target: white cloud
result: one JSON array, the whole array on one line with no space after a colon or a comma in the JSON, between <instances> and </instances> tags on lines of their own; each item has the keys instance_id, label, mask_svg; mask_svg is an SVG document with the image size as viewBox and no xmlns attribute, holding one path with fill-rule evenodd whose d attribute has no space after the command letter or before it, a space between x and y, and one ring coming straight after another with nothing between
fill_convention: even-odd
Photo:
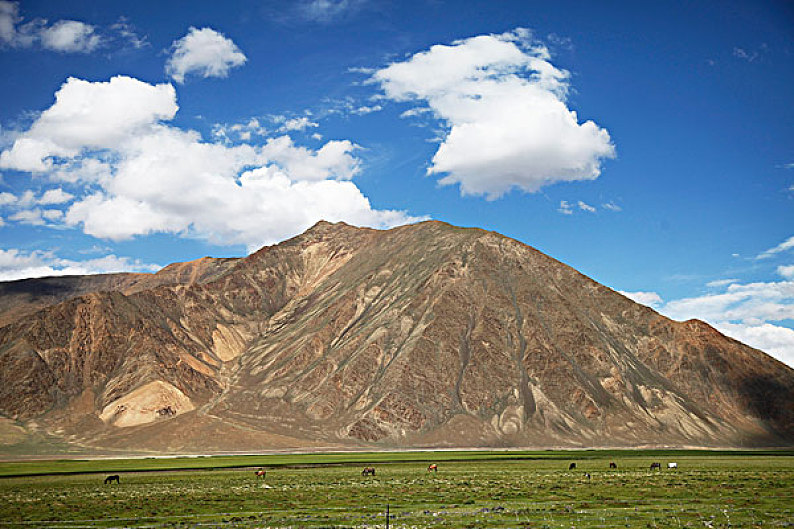
<instances>
[{"instance_id":1,"label":"white cloud","mask_svg":"<svg viewBox=\"0 0 794 529\"><path fill-rule=\"evenodd\" d=\"M701 296L674 300L665 303L657 292L619 292L635 301L652 307L670 318L681 321L692 319L697 319L707 322L721 332L746 344L761 350L794 368L794 330L775 323L794 320L794 281L740 284L733 280L715 281L708 284L712 288L723 287L724 291ZM794 266L790 272L794 273Z\"/></svg>"},{"instance_id":2,"label":"white cloud","mask_svg":"<svg viewBox=\"0 0 794 529\"><path fill-rule=\"evenodd\" d=\"M35 194L32 190L25 190L17 199L16 205L19 207L30 207L36 203Z\"/></svg>"},{"instance_id":3,"label":"white cloud","mask_svg":"<svg viewBox=\"0 0 794 529\"><path fill-rule=\"evenodd\" d=\"M272 138L263 145L205 142L197 132L181 130L164 122L174 117L177 107L172 85L152 85L130 78L116 77L102 84L70 79L58 92L55 104L49 109L0 156L0 163L13 169L42 172L52 180L69 182L75 198L54 191L37 199L31 190L19 197L0 195L2 201L14 200L16 205L73 200L62 220L53 212L44 217L77 228L94 237L118 240L159 232L206 238L218 244L245 244L250 250L295 235L321 219L378 227L389 227L418 219L397 211L375 209L351 180L359 170L360 162L355 155L356 146L348 140L328 141L315 150L296 145L288 135ZM33 154L20 152L20 145L35 143Z\"/></svg>"},{"instance_id":4,"label":"white cloud","mask_svg":"<svg viewBox=\"0 0 794 529\"><path fill-rule=\"evenodd\" d=\"M364 115L380 111L384 108L380 105L370 105L372 106L364 105L360 106L353 111L354 114L360 115Z\"/></svg>"},{"instance_id":5,"label":"white cloud","mask_svg":"<svg viewBox=\"0 0 794 529\"><path fill-rule=\"evenodd\" d=\"M675 300L666 304L664 312L675 319L687 319L695 317L709 321L739 321L749 324L758 324L768 321L779 321L787 319L794 319L794 281L784 281L780 282L763 282L743 284L732 283L722 293L708 294L704 296Z\"/></svg>"},{"instance_id":6,"label":"white cloud","mask_svg":"<svg viewBox=\"0 0 794 529\"><path fill-rule=\"evenodd\" d=\"M615 151L608 132L591 121L580 123L577 114L566 106L566 96L569 89L569 73L552 65L546 46L532 42L528 31L519 29L514 32L500 35L483 35L455 42L450 46L436 45L401 62L395 62L371 75L370 82L378 84L388 99L400 102L415 102L427 107L449 128L428 169L428 174L441 176L440 183L445 185L460 184L461 194L485 195L490 199L497 198L515 187L532 193L544 186L563 181L591 180L600 176L602 159L614 157Z\"/></svg>"},{"instance_id":7,"label":"white cloud","mask_svg":"<svg viewBox=\"0 0 794 529\"><path fill-rule=\"evenodd\" d=\"M612 202L608 202L610 203L601 204L603 208L614 212L618 212L622 211L622 208Z\"/></svg>"},{"instance_id":8,"label":"white cloud","mask_svg":"<svg viewBox=\"0 0 794 529\"><path fill-rule=\"evenodd\" d=\"M8 217L8 219L24 224L36 226L44 225L45 223L41 215L41 209L32 209L30 210L22 210Z\"/></svg>"},{"instance_id":9,"label":"white cloud","mask_svg":"<svg viewBox=\"0 0 794 529\"><path fill-rule=\"evenodd\" d=\"M40 34L41 44L46 49L62 52L71 52L88 53L99 47L102 41L101 37L95 33L95 27L78 21L68 20L61 20L48 27L43 29Z\"/></svg>"},{"instance_id":10,"label":"white cloud","mask_svg":"<svg viewBox=\"0 0 794 529\"><path fill-rule=\"evenodd\" d=\"M151 85L130 77L116 76L106 82L91 82L70 77L55 95L56 101L49 109L45 110L29 130L16 139L11 149L0 154L0 168L16 169L22 171L45 171L53 168L52 157L74 158L84 149L113 149L128 139L148 130L159 121L173 118L178 108L174 87L169 84Z\"/></svg>"},{"instance_id":11,"label":"white cloud","mask_svg":"<svg viewBox=\"0 0 794 529\"><path fill-rule=\"evenodd\" d=\"M319 127L319 124L310 120L308 117L304 116L303 117L288 119L285 120L280 130L283 131L300 131L304 130L308 128L314 128Z\"/></svg>"},{"instance_id":12,"label":"white cloud","mask_svg":"<svg viewBox=\"0 0 794 529\"><path fill-rule=\"evenodd\" d=\"M37 18L24 23L19 8L19 2L0 0L0 46L7 46L15 48L31 48L38 44L43 49L64 53L89 53L112 44L123 46L130 45L136 49L147 45L146 38L136 34L133 27L123 19L107 28L99 28L94 25L74 20L57 20L51 24L45 19Z\"/></svg>"},{"instance_id":13,"label":"white cloud","mask_svg":"<svg viewBox=\"0 0 794 529\"><path fill-rule=\"evenodd\" d=\"M40 226L46 224L46 223L42 216L42 211L37 208L27 210L22 210L8 217L8 219L18 222L18 223L36 226Z\"/></svg>"},{"instance_id":14,"label":"white cloud","mask_svg":"<svg viewBox=\"0 0 794 529\"><path fill-rule=\"evenodd\" d=\"M756 325L751 325L739 323L721 322L715 324L716 328L726 335L765 352L789 366L794 367L794 330L784 327L767 323Z\"/></svg>"},{"instance_id":15,"label":"white cloud","mask_svg":"<svg viewBox=\"0 0 794 529\"><path fill-rule=\"evenodd\" d=\"M116 33L119 39L129 44L132 48L139 49L148 46L149 44L147 37L138 35L134 28L125 17L121 17L118 22L109 27L110 29Z\"/></svg>"},{"instance_id":16,"label":"white cloud","mask_svg":"<svg viewBox=\"0 0 794 529\"><path fill-rule=\"evenodd\" d=\"M305 18L319 22L329 22L346 14L354 12L361 8L366 2L366 0L309 0L303 2L299 5L299 9Z\"/></svg>"},{"instance_id":17,"label":"white cloud","mask_svg":"<svg viewBox=\"0 0 794 529\"><path fill-rule=\"evenodd\" d=\"M621 294L638 303L656 308L660 306L663 301L660 295L655 292L650 292L638 291L634 292L618 291Z\"/></svg>"},{"instance_id":18,"label":"white cloud","mask_svg":"<svg viewBox=\"0 0 794 529\"><path fill-rule=\"evenodd\" d=\"M733 47L733 56L748 62L751 63L758 59L763 54L768 51L768 47L766 43L763 43L758 46L756 50L748 50L743 48L737 47Z\"/></svg>"},{"instance_id":19,"label":"white cloud","mask_svg":"<svg viewBox=\"0 0 794 529\"><path fill-rule=\"evenodd\" d=\"M17 34L16 25L21 20L19 16L19 6L17 2L3 1L0 1L0 42L9 45L14 45L17 39Z\"/></svg>"},{"instance_id":20,"label":"white cloud","mask_svg":"<svg viewBox=\"0 0 794 529\"><path fill-rule=\"evenodd\" d=\"M573 213L572 206L566 201L561 199L559 207L557 211L563 214L568 215L572 215Z\"/></svg>"},{"instance_id":21,"label":"white cloud","mask_svg":"<svg viewBox=\"0 0 794 529\"><path fill-rule=\"evenodd\" d=\"M706 283L706 287L717 288L722 287L738 282L738 279L732 278L724 279L716 280Z\"/></svg>"},{"instance_id":22,"label":"white cloud","mask_svg":"<svg viewBox=\"0 0 794 529\"><path fill-rule=\"evenodd\" d=\"M74 197L73 195L64 191L60 188L54 188L46 191L38 200L38 204L43 205L49 205L60 204L68 202Z\"/></svg>"},{"instance_id":23,"label":"white cloud","mask_svg":"<svg viewBox=\"0 0 794 529\"><path fill-rule=\"evenodd\" d=\"M359 170L359 161L351 154L356 147L348 140L335 140L329 141L319 149L315 151L304 147L296 147L289 136L281 136L268 140L262 150L262 154L285 169L293 180L322 180L331 178L340 180L351 179Z\"/></svg>"},{"instance_id":24,"label":"white cloud","mask_svg":"<svg viewBox=\"0 0 794 529\"><path fill-rule=\"evenodd\" d=\"M27 278L38 277L72 275L80 275L119 272L153 272L159 269L158 265L145 264L137 260L132 260L126 257L118 257L111 254L102 257L84 261L77 261L60 258L50 252L33 251L29 252L17 249L0 249L0 281L8 281Z\"/></svg>"},{"instance_id":25,"label":"white cloud","mask_svg":"<svg viewBox=\"0 0 794 529\"><path fill-rule=\"evenodd\" d=\"M685 320L693 318L704 320L726 334L757 348L794 367L794 331L786 327L773 323L794 320L794 281L780 281L776 282L737 283L732 281L722 292L712 293L701 296L670 301L660 308L661 312L675 320Z\"/></svg>"},{"instance_id":26,"label":"white cloud","mask_svg":"<svg viewBox=\"0 0 794 529\"><path fill-rule=\"evenodd\" d=\"M222 34L208 27L198 29L191 26L187 35L172 44L172 54L166 64L166 73L178 83L183 83L186 75L195 74L205 78L212 77L227 77L230 69L241 66L246 62L247 58L232 40L227 38Z\"/></svg>"},{"instance_id":27,"label":"white cloud","mask_svg":"<svg viewBox=\"0 0 794 529\"><path fill-rule=\"evenodd\" d=\"M790 280L794 280L794 265L782 265L777 267L777 273L781 276L785 278Z\"/></svg>"},{"instance_id":28,"label":"white cloud","mask_svg":"<svg viewBox=\"0 0 794 529\"><path fill-rule=\"evenodd\" d=\"M402 112L400 115L401 118L407 118L420 116L425 114L432 113L432 109L425 107L415 107Z\"/></svg>"},{"instance_id":29,"label":"white cloud","mask_svg":"<svg viewBox=\"0 0 794 529\"><path fill-rule=\"evenodd\" d=\"M8 219L27 224L39 225L44 224L40 210L32 207L37 205L48 206L63 204L73 199L73 195L64 191L60 188L52 188L44 192L40 197L36 198L35 193L31 190L24 191L19 197L7 192L0 193L0 207L14 209L18 210L17 213L11 215ZM55 214L50 212L46 218L50 218Z\"/></svg>"},{"instance_id":30,"label":"white cloud","mask_svg":"<svg viewBox=\"0 0 794 529\"><path fill-rule=\"evenodd\" d=\"M734 47L733 52L734 57L742 59L748 62L752 62L759 57L757 52L749 52L742 48Z\"/></svg>"},{"instance_id":31,"label":"white cloud","mask_svg":"<svg viewBox=\"0 0 794 529\"><path fill-rule=\"evenodd\" d=\"M45 219L52 222L60 220L64 217L64 212L60 210L54 209L47 209L41 211L41 216Z\"/></svg>"},{"instance_id":32,"label":"white cloud","mask_svg":"<svg viewBox=\"0 0 794 529\"><path fill-rule=\"evenodd\" d=\"M266 136L268 131L260 122L258 118L251 118L244 123L226 124L215 124L212 131L214 137L219 140L226 142L238 141L249 142L254 136Z\"/></svg>"},{"instance_id":33,"label":"white cloud","mask_svg":"<svg viewBox=\"0 0 794 529\"><path fill-rule=\"evenodd\" d=\"M786 251L794 247L794 236L791 236L786 240L774 247L764 251L757 256L756 259L764 259L769 258L775 255Z\"/></svg>"},{"instance_id":34,"label":"white cloud","mask_svg":"<svg viewBox=\"0 0 794 529\"><path fill-rule=\"evenodd\" d=\"M590 213L597 213L597 208L586 203L580 200L573 204L565 200L561 200L557 212L567 215L572 215L574 212L574 208Z\"/></svg>"}]
</instances>

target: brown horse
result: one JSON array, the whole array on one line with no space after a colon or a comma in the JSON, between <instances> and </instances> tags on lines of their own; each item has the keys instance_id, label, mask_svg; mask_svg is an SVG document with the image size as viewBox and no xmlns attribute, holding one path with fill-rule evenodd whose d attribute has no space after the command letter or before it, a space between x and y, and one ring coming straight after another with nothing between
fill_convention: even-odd
<instances>
[{"instance_id":1,"label":"brown horse","mask_svg":"<svg viewBox=\"0 0 794 529\"><path fill-rule=\"evenodd\" d=\"M610 462L609 464L609 468L612 469L617 469L617 466L615 462Z\"/></svg>"},{"instance_id":2,"label":"brown horse","mask_svg":"<svg viewBox=\"0 0 794 529\"><path fill-rule=\"evenodd\" d=\"M437 472L438 470L438 468L437 464L430 464L427 469L428 472L433 471L433 472Z\"/></svg>"},{"instance_id":3,"label":"brown horse","mask_svg":"<svg viewBox=\"0 0 794 529\"><path fill-rule=\"evenodd\" d=\"M260 469L254 472L257 479L260 477L264 480L266 475L266 471L262 468L260 466Z\"/></svg>"},{"instance_id":4,"label":"brown horse","mask_svg":"<svg viewBox=\"0 0 794 529\"><path fill-rule=\"evenodd\" d=\"M572 470L576 469L576 463L570 463L569 468L569 470Z\"/></svg>"},{"instance_id":5,"label":"brown horse","mask_svg":"<svg viewBox=\"0 0 794 529\"><path fill-rule=\"evenodd\" d=\"M364 469L362 471L362 476L372 475L373 477L375 474L375 468L373 467L364 467Z\"/></svg>"},{"instance_id":6,"label":"brown horse","mask_svg":"<svg viewBox=\"0 0 794 529\"><path fill-rule=\"evenodd\" d=\"M661 470L661 464L658 462L653 462L650 466L650 470L652 470L656 469Z\"/></svg>"},{"instance_id":7,"label":"brown horse","mask_svg":"<svg viewBox=\"0 0 794 529\"><path fill-rule=\"evenodd\" d=\"M104 484L109 484L115 481L118 484L120 484L120 476L118 475L109 475L111 476L107 476L104 480Z\"/></svg>"}]
</instances>

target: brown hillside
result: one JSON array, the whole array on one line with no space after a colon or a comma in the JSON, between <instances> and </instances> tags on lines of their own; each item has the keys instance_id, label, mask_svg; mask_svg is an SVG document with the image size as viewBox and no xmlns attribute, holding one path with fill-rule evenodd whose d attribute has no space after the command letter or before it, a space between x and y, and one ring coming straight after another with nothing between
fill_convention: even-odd
<instances>
[{"instance_id":1,"label":"brown hillside","mask_svg":"<svg viewBox=\"0 0 794 529\"><path fill-rule=\"evenodd\" d=\"M172 265L173 278L152 287L88 293L45 308L0 329L0 413L27 425L34 424L73 442L95 447L179 451L263 450L283 447L556 446L745 446L794 444L794 371L763 353L726 337L700 321L674 322L598 283L530 247L495 233L428 222L382 231L321 222L298 237L203 273Z\"/></svg>"}]
</instances>

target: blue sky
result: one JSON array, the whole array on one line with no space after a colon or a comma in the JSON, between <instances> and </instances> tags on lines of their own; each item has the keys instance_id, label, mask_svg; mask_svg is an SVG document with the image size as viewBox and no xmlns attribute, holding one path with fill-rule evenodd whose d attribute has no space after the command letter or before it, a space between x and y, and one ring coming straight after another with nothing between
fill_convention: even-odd
<instances>
[{"instance_id":1,"label":"blue sky","mask_svg":"<svg viewBox=\"0 0 794 529\"><path fill-rule=\"evenodd\" d=\"M427 218L497 231L522 241L676 319L701 318L730 335L794 365L794 91L794 5L790 2L676 2L654 5L638 2L386 2L371 0L308 0L300 2L0 2L0 279L127 270L152 271L171 262L205 256L237 256L297 234L321 218L383 228Z\"/></svg>"}]
</instances>

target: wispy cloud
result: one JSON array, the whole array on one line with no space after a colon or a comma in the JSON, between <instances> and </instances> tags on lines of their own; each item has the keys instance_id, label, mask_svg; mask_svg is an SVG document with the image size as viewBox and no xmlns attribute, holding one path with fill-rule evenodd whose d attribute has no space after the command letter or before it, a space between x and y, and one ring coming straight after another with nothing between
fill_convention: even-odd
<instances>
[{"instance_id":1,"label":"wispy cloud","mask_svg":"<svg viewBox=\"0 0 794 529\"><path fill-rule=\"evenodd\" d=\"M766 250L760 253L755 259L766 259L778 254L782 253L794 248L794 236L792 236L787 239L776 246L772 248Z\"/></svg>"},{"instance_id":2,"label":"wispy cloud","mask_svg":"<svg viewBox=\"0 0 794 529\"><path fill-rule=\"evenodd\" d=\"M706 283L706 286L712 288L717 288L726 286L738 282L738 279L729 278L731 279L724 279L716 280Z\"/></svg>"},{"instance_id":3,"label":"wispy cloud","mask_svg":"<svg viewBox=\"0 0 794 529\"><path fill-rule=\"evenodd\" d=\"M298 8L301 15L305 18L312 21L324 23L328 23L345 16L353 14L357 12L367 4L367 0L310 0L299 3Z\"/></svg>"},{"instance_id":4,"label":"wispy cloud","mask_svg":"<svg viewBox=\"0 0 794 529\"><path fill-rule=\"evenodd\" d=\"M259 118L253 117L244 122L229 124L215 124L212 129L212 133L214 138L225 143L238 142L249 142L256 137L264 137L268 135L270 131L262 125Z\"/></svg>"},{"instance_id":5,"label":"wispy cloud","mask_svg":"<svg viewBox=\"0 0 794 529\"><path fill-rule=\"evenodd\" d=\"M663 314L675 320L699 319L707 322L725 334L761 350L794 367L794 330L780 323L794 320L794 272L794 266L780 266L777 272L787 280L769 282L741 283L734 279L714 281L707 284L712 290L705 295L666 301L656 292L620 292L636 301L651 306Z\"/></svg>"},{"instance_id":6,"label":"wispy cloud","mask_svg":"<svg viewBox=\"0 0 794 529\"><path fill-rule=\"evenodd\" d=\"M27 278L53 276L94 274L120 272L153 272L159 270L161 266L110 254L97 258L80 261L61 258L52 252L34 251L26 251L13 248L8 249L0 249L0 281L8 281Z\"/></svg>"},{"instance_id":7,"label":"wispy cloud","mask_svg":"<svg viewBox=\"0 0 794 529\"><path fill-rule=\"evenodd\" d=\"M633 292L617 291L621 294L629 298L638 303L652 307L657 308L661 305L663 301L661 297L658 293L654 292L637 291Z\"/></svg>"},{"instance_id":8,"label":"wispy cloud","mask_svg":"<svg viewBox=\"0 0 794 529\"><path fill-rule=\"evenodd\" d=\"M318 123L313 121L307 116L300 116L302 117L290 118L283 118L280 122L282 123L279 132L299 131L303 131L310 128L315 128L320 127Z\"/></svg>"},{"instance_id":9,"label":"wispy cloud","mask_svg":"<svg viewBox=\"0 0 794 529\"><path fill-rule=\"evenodd\" d=\"M744 61L752 63L759 59L762 55L768 51L768 47L766 43L762 43L753 50L750 50L746 48L738 47L733 47L733 56Z\"/></svg>"},{"instance_id":10,"label":"wispy cloud","mask_svg":"<svg viewBox=\"0 0 794 529\"><path fill-rule=\"evenodd\" d=\"M30 48L36 46L46 50L64 53L89 53L110 46L130 46L137 48L147 45L146 37L139 36L132 25L122 18L116 23L106 28L102 28L82 21L62 19L49 23L47 19L39 18L26 22L20 12L20 3L0 0L0 46L15 48Z\"/></svg>"},{"instance_id":11,"label":"wispy cloud","mask_svg":"<svg viewBox=\"0 0 794 529\"><path fill-rule=\"evenodd\" d=\"M562 200L557 210L559 212L566 215L572 215L576 209L577 210L589 213L597 213L599 208L580 200L572 201ZM614 212L619 212L623 209L611 202L601 205L602 209Z\"/></svg>"}]
</instances>

